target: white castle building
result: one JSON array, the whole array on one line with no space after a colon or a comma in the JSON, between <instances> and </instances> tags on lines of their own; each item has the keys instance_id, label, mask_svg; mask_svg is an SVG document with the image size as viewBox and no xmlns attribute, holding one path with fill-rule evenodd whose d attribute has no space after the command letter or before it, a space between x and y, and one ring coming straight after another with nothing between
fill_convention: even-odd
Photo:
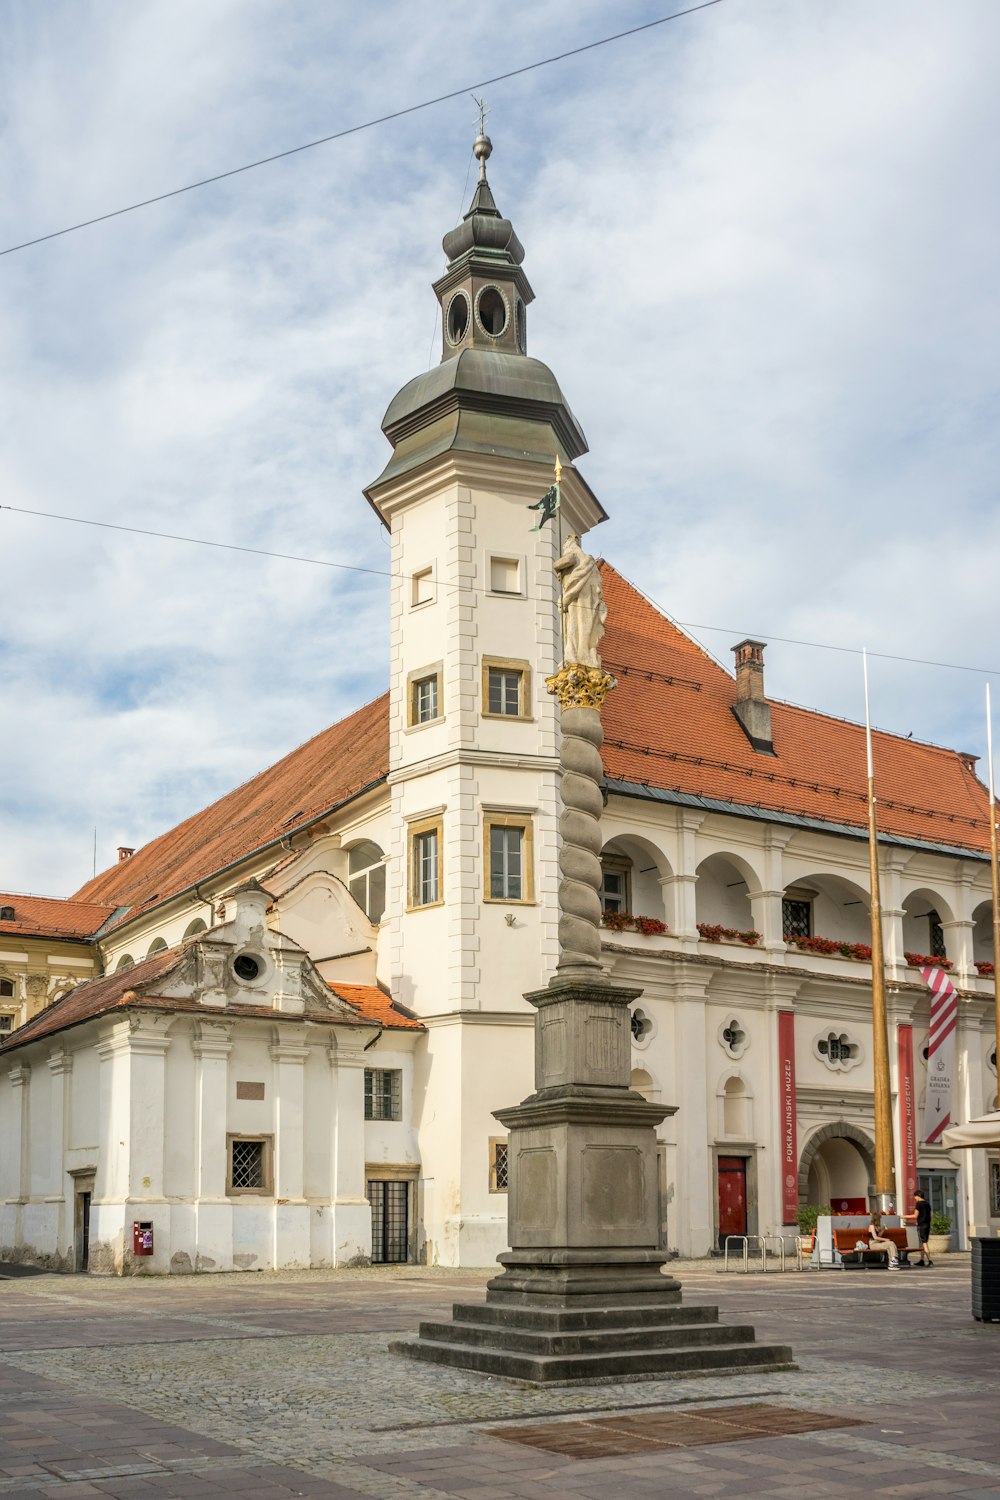
<instances>
[{"instance_id":1,"label":"white castle building","mask_svg":"<svg viewBox=\"0 0 1000 1500\"><path fill-rule=\"evenodd\" d=\"M188 821L121 859L68 900L0 896L0 1172L0 1258L120 1272L334 1265L365 1259L484 1266L506 1247L506 1141L492 1113L531 1092L534 1012L521 997L547 982L557 956L559 707L543 685L562 657L555 563L567 534L590 532L606 515L577 466L587 442L550 369L527 354L527 309L533 298L516 234L497 208L483 172L467 217L443 240L448 267L434 288L442 308L442 362L399 392L382 422L393 456L366 494L392 541L390 690ZM727 1232L793 1230L797 1203L856 1203L868 1195L874 1148L864 734L861 726L767 699L762 642L740 642L731 676L603 562L608 618L602 657L619 684L604 706L606 962L615 982L643 989L632 1014L634 1088L678 1108L660 1129L664 1241L682 1254L707 1255ZM954 1114L963 1120L993 1106L997 1088L992 1002L987 798L970 756L880 733L875 736L897 1157L902 1162L906 1110L921 1120L929 994L909 956L944 959L961 994ZM900 1170L901 1190L920 1180L962 1244L970 1231L1000 1227L1000 1161L923 1146ZM561 508L548 526L529 508L549 487L561 462Z\"/></svg>"}]
</instances>

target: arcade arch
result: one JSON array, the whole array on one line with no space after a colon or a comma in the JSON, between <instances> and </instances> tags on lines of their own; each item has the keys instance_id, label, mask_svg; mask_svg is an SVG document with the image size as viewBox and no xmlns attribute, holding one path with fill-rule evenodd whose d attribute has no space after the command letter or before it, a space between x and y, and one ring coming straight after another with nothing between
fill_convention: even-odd
<instances>
[{"instance_id":1,"label":"arcade arch","mask_svg":"<svg viewBox=\"0 0 1000 1500\"><path fill-rule=\"evenodd\" d=\"M799 1201L822 1206L827 1204L846 1212L866 1212L869 1199L870 1187L874 1179L874 1143L866 1133L848 1122L840 1121L819 1128L811 1136L801 1154L799 1168Z\"/></svg>"},{"instance_id":2,"label":"arcade arch","mask_svg":"<svg viewBox=\"0 0 1000 1500\"><path fill-rule=\"evenodd\" d=\"M716 853L703 859L696 869L697 881L695 888L696 919L699 924L718 925L742 931L752 929L754 925L750 894L758 889L757 877L751 866L738 856L728 854Z\"/></svg>"},{"instance_id":3,"label":"arcade arch","mask_svg":"<svg viewBox=\"0 0 1000 1500\"><path fill-rule=\"evenodd\" d=\"M948 957L943 923L953 921L953 914L950 906L937 892L924 888L920 888L909 893L903 900L903 952L912 952L935 957Z\"/></svg>"},{"instance_id":4,"label":"arcade arch","mask_svg":"<svg viewBox=\"0 0 1000 1500\"><path fill-rule=\"evenodd\" d=\"M812 873L796 879L785 886L782 904L783 933L785 937L822 937L850 943L868 943L870 938L869 894L864 888L841 876L828 873Z\"/></svg>"},{"instance_id":5,"label":"arcade arch","mask_svg":"<svg viewBox=\"0 0 1000 1500\"><path fill-rule=\"evenodd\" d=\"M601 856L602 872L601 904L605 910L631 912L636 915L650 916L669 923L661 882L673 876L670 864L661 850L646 840L630 835L615 837L604 846Z\"/></svg>"}]
</instances>

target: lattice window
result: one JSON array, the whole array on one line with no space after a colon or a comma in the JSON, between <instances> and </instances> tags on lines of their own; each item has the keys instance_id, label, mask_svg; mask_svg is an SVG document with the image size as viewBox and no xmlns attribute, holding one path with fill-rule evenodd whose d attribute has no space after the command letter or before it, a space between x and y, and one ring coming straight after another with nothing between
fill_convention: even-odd
<instances>
[{"instance_id":1,"label":"lattice window","mask_svg":"<svg viewBox=\"0 0 1000 1500\"><path fill-rule=\"evenodd\" d=\"M231 1137L229 1143L229 1194L267 1194L271 1193L270 1174L270 1138Z\"/></svg>"},{"instance_id":2,"label":"lattice window","mask_svg":"<svg viewBox=\"0 0 1000 1500\"><path fill-rule=\"evenodd\" d=\"M941 920L936 910L930 910L927 915L929 926L929 952L931 956L939 958L947 957L944 932Z\"/></svg>"},{"instance_id":3,"label":"lattice window","mask_svg":"<svg viewBox=\"0 0 1000 1500\"><path fill-rule=\"evenodd\" d=\"M786 940L795 937L812 937L812 901L785 897L782 902L783 935Z\"/></svg>"},{"instance_id":4,"label":"lattice window","mask_svg":"<svg viewBox=\"0 0 1000 1500\"><path fill-rule=\"evenodd\" d=\"M492 1138L490 1142L490 1192L496 1193L507 1192L509 1184L509 1149L507 1140L502 1138Z\"/></svg>"},{"instance_id":5,"label":"lattice window","mask_svg":"<svg viewBox=\"0 0 1000 1500\"><path fill-rule=\"evenodd\" d=\"M401 1120L401 1070L365 1069L364 1080L364 1116L366 1120Z\"/></svg>"}]
</instances>

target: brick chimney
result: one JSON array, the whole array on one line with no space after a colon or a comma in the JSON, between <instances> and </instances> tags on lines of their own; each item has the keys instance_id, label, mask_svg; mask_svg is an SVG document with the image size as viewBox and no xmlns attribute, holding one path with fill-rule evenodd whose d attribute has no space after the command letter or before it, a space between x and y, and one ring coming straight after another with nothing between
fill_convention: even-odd
<instances>
[{"instance_id":1,"label":"brick chimney","mask_svg":"<svg viewBox=\"0 0 1000 1500\"><path fill-rule=\"evenodd\" d=\"M118 846L117 852L118 856L118 862L123 862L132 856L135 852L134 847Z\"/></svg>"},{"instance_id":2,"label":"brick chimney","mask_svg":"<svg viewBox=\"0 0 1000 1500\"><path fill-rule=\"evenodd\" d=\"M763 655L766 643L747 638L734 646L736 678L736 700L733 706L733 711L754 750L763 754L774 755L771 720L771 709L764 694L764 672Z\"/></svg>"}]
</instances>

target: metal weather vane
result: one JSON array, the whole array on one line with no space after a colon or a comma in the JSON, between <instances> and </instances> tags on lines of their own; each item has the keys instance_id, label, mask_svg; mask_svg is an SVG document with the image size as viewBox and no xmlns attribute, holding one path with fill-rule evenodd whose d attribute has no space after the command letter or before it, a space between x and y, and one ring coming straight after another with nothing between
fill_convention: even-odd
<instances>
[{"instance_id":1,"label":"metal weather vane","mask_svg":"<svg viewBox=\"0 0 1000 1500\"><path fill-rule=\"evenodd\" d=\"M555 463L555 481L538 501L532 503L527 506L528 510L541 512L537 524L530 530L539 532L547 522L554 519L559 510L561 502L561 478L562 466L558 454Z\"/></svg>"}]
</instances>

